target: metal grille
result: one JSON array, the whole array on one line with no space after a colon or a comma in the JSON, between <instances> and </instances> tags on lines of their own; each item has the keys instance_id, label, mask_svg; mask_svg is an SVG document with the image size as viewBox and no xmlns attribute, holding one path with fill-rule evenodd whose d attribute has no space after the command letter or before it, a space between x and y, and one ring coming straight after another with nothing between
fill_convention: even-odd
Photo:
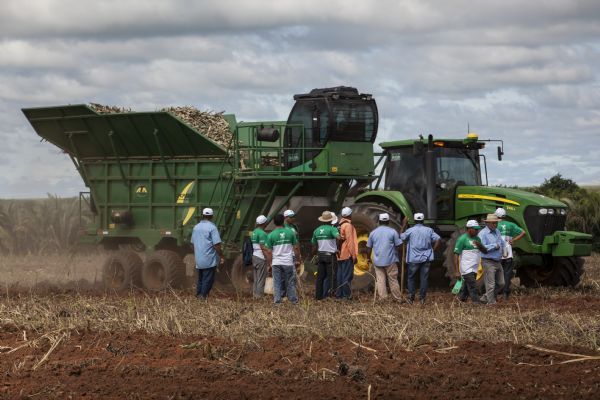
<instances>
[{"instance_id":1,"label":"metal grille","mask_svg":"<svg viewBox=\"0 0 600 400\"><path fill-rule=\"evenodd\" d=\"M566 215L552 214L540 215L538 210L542 207L532 206L528 206L525 211L524 216L531 239L536 244L542 244L544 237L550 235L559 230L564 230L566 218Z\"/></svg>"}]
</instances>

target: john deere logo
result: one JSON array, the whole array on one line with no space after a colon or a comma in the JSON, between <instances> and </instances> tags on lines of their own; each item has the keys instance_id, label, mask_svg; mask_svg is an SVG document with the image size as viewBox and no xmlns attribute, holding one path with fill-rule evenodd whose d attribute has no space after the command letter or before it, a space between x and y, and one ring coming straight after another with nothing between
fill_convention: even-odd
<instances>
[{"instance_id":1,"label":"john deere logo","mask_svg":"<svg viewBox=\"0 0 600 400\"><path fill-rule=\"evenodd\" d=\"M176 203L180 205L189 204L192 194L192 190L195 182L191 181L186 185L178 196ZM188 209L183 209L182 222L183 227L191 220L197 208L192 206L187 208Z\"/></svg>"},{"instance_id":2,"label":"john deere logo","mask_svg":"<svg viewBox=\"0 0 600 400\"><path fill-rule=\"evenodd\" d=\"M144 185L140 185L136 188L135 192L138 197L146 197L148 193L148 190L146 186Z\"/></svg>"}]
</instances>

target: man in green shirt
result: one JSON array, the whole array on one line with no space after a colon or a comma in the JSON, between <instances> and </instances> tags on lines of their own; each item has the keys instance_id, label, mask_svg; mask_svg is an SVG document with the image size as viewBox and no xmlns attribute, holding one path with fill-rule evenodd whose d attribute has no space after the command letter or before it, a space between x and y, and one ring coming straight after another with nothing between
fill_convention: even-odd
<instances>
[{"instance_id":1,"label":"man in green shirt","mask_svg":"<svg viewBox=\"0 0 600 400\"><path fill-rule=\"evenodd\" d=\"M268 219L263 215L261 215L256 218L256 227L252 233L251 238L253 249L252 263L253 265L253 295L255 298L259 298L263 296L265 283L268 273L270 262L270 253L266 246L267 235L264 229Z\"/></svg>"},{"instance_id":2,"label":"man in green shirt","mask_svg":"<svg viewBox=\"0 0 600 400\"><path fill-rule=\"evenodd\" d=\"M318 219L322 224L314 230L311 242L313 246L313 254L317 255L318 259L317 280L316 279L315 298L320 301L325 297L330 296L334 296L337 288L336 279L336 273L337 241L339 237L339 230L330 224L334 219L333 214L329 211L324 211ZM327 278L327 286L324 293L324 283Z\"/></svg>"},{"instance_id":3,"label":"man in green shirt","mask_svg":"<svg viewBox=\"0 0 600 400\"><path fill-rule=\"evenodd\" d=\"M503 295L505 300L508 300L510 293L510 286L513 275L513 259L512 244L522 238L525 234L524 230L514 223L506 220L506 210L503 208L498 208L494 214L501 220L498 224L498 229L506 243L506 246L502 255L501 263L503 270L505 284L503 290Z\"/></svg>"},{"instance_id":4,"label":"man in green shirt","mask_svg":"<svg viewBox=\"0 0 600 400\"><path fill-rule=\"evenodd\" d=\"M459 300L465 302L470 295L473 304L481 304L476 285L476 276L481 257L481 252L488 252L481 243L481 239L476 235L481 228L476 220L469 220L466 225L467 232L460 236L456 242L454 250L454 262L456 278L462 279L462 285L461 290L458 295Z\"/></svg>"},{"instance_id":5,"label":"man in green shirt","mask_svg":"<svg viewBox=\"0 0 600 400\"><path fill-rule=\"evenodd\" d=\"M281 303L283 295L283 289L284 281L286 290L285 295L291 303L298 304L298 298L296 292L296 268L299 267L301 258L298 240L292 230L284 227L284 216L278 213L273 220L276 227L267 237L265 247L272 251L272 269L274 292L274 303L277 304Z\"/></svg>"}]
</instances>

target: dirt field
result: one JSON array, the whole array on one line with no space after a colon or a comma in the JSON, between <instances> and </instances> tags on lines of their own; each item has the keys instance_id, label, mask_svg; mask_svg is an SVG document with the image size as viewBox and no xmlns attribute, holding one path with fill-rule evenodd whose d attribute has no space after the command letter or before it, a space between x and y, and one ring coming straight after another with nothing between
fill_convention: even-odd
<instances>
[{"instance_id":1,"label":"dirt field","mask_svg":"<svg viewBox=\"0 0 600 400\"><path fill-rule=\"evenodd\" d=\"M67 260L58 258L1 259L2 287L0 302L0 398L151 398L164 399L219 398L309 399L320 398L507 398L599 398L600 386L600 256L589 258L584 283L579 289L518 289L512 299L495 307L475 307L457 302L448 292L433 292L426 307L388 302L376 303L366 294L351 302L328 301L317 303L305 297L297 307L289 304L278 306L218 291L208 303L198 302L189 291L154 294L135 292L119 295L95 289L94 279L99 280L96 255ZM72 283L60 287L55 286L62 276Z\"/></svg>"}]
</instances>

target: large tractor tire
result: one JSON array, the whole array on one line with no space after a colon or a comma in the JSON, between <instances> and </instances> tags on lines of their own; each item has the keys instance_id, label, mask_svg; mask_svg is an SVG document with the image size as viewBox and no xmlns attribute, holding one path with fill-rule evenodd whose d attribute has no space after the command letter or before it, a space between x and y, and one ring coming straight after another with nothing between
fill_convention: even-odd
<instances>
[{"instance_id":1,"label":"large tractor tire","mask_svg":"<svg viewBox=\"0 0 600 400\"><path fill-rule=\"evenodd\" d=\"M527 287L554 286L552 287L577 287L581 282L581 277L584 271L584 260L580 257L550 257L546 266L522 266L517 269L517 276L519 277L521 284Z\"/></svg>"},{"instance_id":2,"label":"large tractor tire","mask_svg":"<svg viewBox=\"0 0 600 400\"><path fill-rule=\"evenodd\" d=\"M106 288L118 291L127 290L133 287L142 287L142 277L141 272L143 263L139 255L132 251L128 250L114 251L104 263L103 270L103 281Z\"/></svg>"},{"instance_id":3,"label":"large tractor tire","mask_svg":"<svg viewBox=\"0 0 600 400\"><path fill-rule=\"evenodd\" d=\"M357 230L358 244L359 249L358 260L354 268L354 274L352 284L352 289L356 291L366 291L374 288L375 276L375 272L372 267L368 263L366 243L367 244L369 233L379 226L378 217L380 213L388 213L390 216L390 222L389 226L400 232L401 226L402 215L390 208L384 205L376 203L358 203L353 206L352 219L352 223Z\"/></svg>"},{"instance_id":4,"label":"large tractor tire","mask_svg":"<svg viewBox=\"0 0 600 400\"><path fill-rule=\"evenodd\" d=\"M157 250L148 256L143 265L142 272L142 280L145 288L149 290L156 291L164 290L170 288L180 288L184 287L186 278L186 267L180 255L173 251L169 250Z\"/></svg>"}]
</instances>

